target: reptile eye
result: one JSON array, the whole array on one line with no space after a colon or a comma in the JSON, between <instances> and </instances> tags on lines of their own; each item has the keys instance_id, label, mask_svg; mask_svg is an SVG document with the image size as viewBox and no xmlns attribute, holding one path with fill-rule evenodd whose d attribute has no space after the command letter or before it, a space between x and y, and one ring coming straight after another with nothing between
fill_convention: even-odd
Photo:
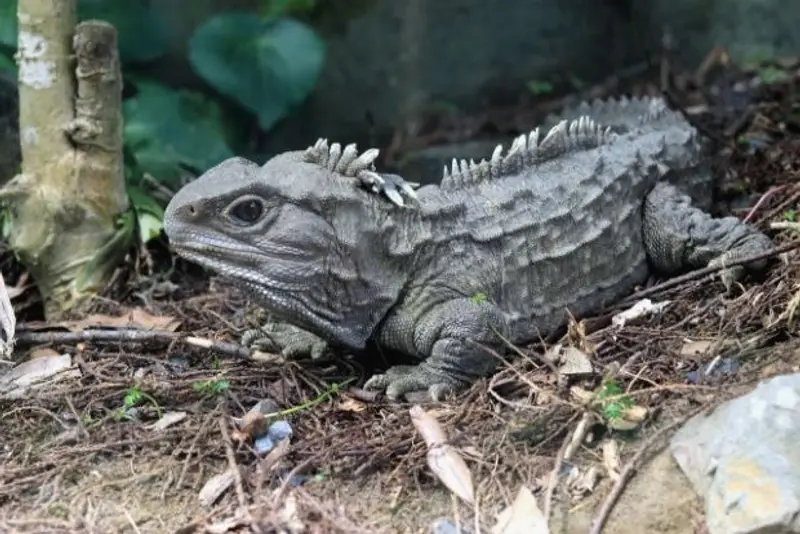
<instances>
[{"instance_id":1,"label":"reptile eye","mask_svg":"<svg viewBox=\"0 0 800 534\"><path fill-rule=\"evenodd\" d=\"M252 224L259 220L264 211L264 205L260 200L253 198L248 198L233 205L229 211L230 215L240 223L248 224Z\"/></svg>"}]
</instances>

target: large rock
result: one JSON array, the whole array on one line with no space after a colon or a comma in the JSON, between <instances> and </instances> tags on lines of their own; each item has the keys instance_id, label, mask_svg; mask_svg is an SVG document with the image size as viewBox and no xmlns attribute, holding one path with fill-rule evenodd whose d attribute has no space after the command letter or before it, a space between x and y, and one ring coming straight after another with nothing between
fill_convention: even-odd
<instances>
[{"instance_id":1,"label":"large rock","mask_svg":"<svg viewBox=\"0 0 800 534\"><path fill-rule=\"evenodd\" d=\"M708 416L698 415L686 423L671 441L672 454L698 494L706 499L706 522L710 534L743 534L769 532L780 533L800 533L800 373L775 377L763 382L750 393L720 406Z\"/></svg>"}]
</instances>

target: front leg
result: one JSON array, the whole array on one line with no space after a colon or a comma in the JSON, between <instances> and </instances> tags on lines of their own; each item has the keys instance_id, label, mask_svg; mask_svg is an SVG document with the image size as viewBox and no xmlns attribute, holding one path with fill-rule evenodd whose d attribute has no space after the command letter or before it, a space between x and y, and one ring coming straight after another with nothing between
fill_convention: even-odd
<instances>
[{"instance_id":1,"label":"front leg","mask_svg":"<svg viewBox=\"0 0 800 534\"><path fill-rule=\"evenodd\" d=\"M389 369L385 374L375 375L365 384L365 389L384 390L389 399L396 400L409 393L425 391L435 400L441 400L447 395L465 389L478 379L491 374L498 364L497 358L485 350L482 345L497 353L503 351L503 342L500 336L507 337L508 326L502 312L490 302L481 302L468 298L460 298L440 304L415 320L403 316L408 313L401 309L384 326L380 338L394 341L393 345L411 344L405 348L407 352L420 354L427 357L422 363L412 366L396 366Z\"/></svg>"},{"instance_id":2,"label":"front leg","mask_svg":"<svg viewBox=\"0 0 800 534\"><path fill-rule=\"evenodd\" d=\"M651 265L666 273L673 273L687 269L702 268L708 266L724 266L728 262L762 253L772 248L772 242L764 233L734 217L715 218L691 205L690 198L668 183L660 182L647 196L644 203L644 241ZM765 260L727 268L722 271L722 279L728 291L735 282L741 279L747 269L760 270L767 266Z\"/></svg>"},{"instance_id":3,"label":"front leg","mask_svg":"<svg viewBox=\"0 0 800 534\"><path fill-rule=\"evenodd\" d=\"M269 322L259 328L247 330L242 335L241 344L250 349L260 350L266 352L279 353L287 359L299 358L310 356L314 361L322 358L328 350L329 346L326 341L312 333L287 323Z\"/></svg>"}]
</instances>

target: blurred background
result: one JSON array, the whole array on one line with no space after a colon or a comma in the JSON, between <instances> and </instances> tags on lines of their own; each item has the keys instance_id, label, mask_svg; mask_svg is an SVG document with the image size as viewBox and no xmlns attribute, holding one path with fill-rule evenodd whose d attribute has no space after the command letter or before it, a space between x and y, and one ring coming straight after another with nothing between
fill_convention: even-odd
<instances>
[{"instance_id":1,"label":"blurred background","mask_svg":"<svg viewBox=\"0 0 800 534\"><path fill-rule=\"evenodd\" d=\"M495 144L531 127L565 95L604 92L639 91L639 81L656 80L667 62L674 73L696 68L718 46L738 65L793 56L800 48L800 3L771 0L601 0L508 0L492 2L473 0L350 0L346 1L286 0L78 0L79 18L103 18L118 27L125 80L125 148L143 170L168 183L185 171L195 174L234 153L262 161L279 151L306 147L319 137L382 148L382 166L416 175L412 178L426 183L438 179L442 163L453 157L479 157L490 154ZM2 113L5 139L0 167L7 178L19 153L14 141L16 91L12 82L3 85ZM16 0L5 0L0 15L3 75L7 82L15 80Z\"/></svg>"}]
</instances>

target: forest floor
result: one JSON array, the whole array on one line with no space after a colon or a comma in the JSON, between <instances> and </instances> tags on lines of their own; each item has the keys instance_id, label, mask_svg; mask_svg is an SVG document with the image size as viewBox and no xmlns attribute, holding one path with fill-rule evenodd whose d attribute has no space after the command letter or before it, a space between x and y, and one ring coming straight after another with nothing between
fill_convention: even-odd
<instances>
[{"instance_id":1,"label":"forest floor","mask_svg":"<svg viewBox=\"0 0 800 534\"><path fill-rule=\"evenodd\" d=\"M88 315L56 325L35 323L36 297L32 290L15 295L21 340L32 341L48 327L55 329L50 342L20 347L20 359L69 357L70 369L22 398L0 400L0 532L130 533L273 532L345 533L428 532L434 519L445 518L487 531L524 486L543 504L555 489L551 512L560 532L585 532L614 484L614 468L603 455L604 446L613 441L622 469L645 446L656 451L671 427L701 407L739 395L764 378L800 369L800 251L792 250L774 256L765 275L748 279L734 294L725 294L718 280L706 276L639 291L604 314L584 320L560 341L589 353L595 371L577 378L565 377L542 362L540 344L522 348L495 376L480 382L451 402L427 407L471 469L477 504L474 508L456 500L432 474L426 459L426 446L412 422L408 404L387 402L354 388L385 363L378 358L343 356L323 365L306 362L258 362L152 333L184 332L215 342L236 341L241 330L256 325L262 315L239 291L179 260L167 273L164 243L137 255ZM770 234L778 247L800 239L795 217L800 211L800 102L796 95L798 63L785 62L745 72L726 67L671 76L668 94L705 136L712 138L719 211L738 215ZM628 483L624 495L608 519L608 532L702 532L702 506L680 482L643 466ZM293 435L265 456L257 454L232 421L266 398L293 412L285 416ZM589 410L575 391L596 391L611 384L646 418L623 431L610 424L607 409ZM671 301L663 310L620 327L610 325L610 316L646 297L656 302ZM86 329L135 327L148 331L136 340L94 341L79 338ZM549 475L582 420L590 423L562 478L552 486ZM211 505L201 504L201 488L226 472L235 472L228 489ZM9 288L25 284L9 253L2 268ZM639 83L630 90L637 94L659 94L658 83ZM682 505L664 511L665 493L674 490ZM621 89L613 84L596 89L594 96L611 96Z\"/></svg>"}]
</instances>

